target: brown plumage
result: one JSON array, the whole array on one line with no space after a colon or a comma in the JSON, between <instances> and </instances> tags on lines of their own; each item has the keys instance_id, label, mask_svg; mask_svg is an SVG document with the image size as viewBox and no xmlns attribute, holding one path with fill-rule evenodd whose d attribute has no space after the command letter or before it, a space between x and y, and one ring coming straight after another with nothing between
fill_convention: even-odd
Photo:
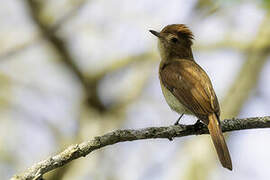
<instances>
[{"instance_id":1,"label":"brown plumage","mask_svg":"<svg viewBox=\"0 0 270 180\"><path fill-rule=\"evenodd\" d=\"M192 40L194 39L194 35L193 34L186 25L182 24L173 24L169 25L162 29L161 33L171 33L176 34L179 36L177 37L183 38L189 41L190 45L192 45Z\"/></svg>"},{"instance_id":2,"label":"brown plumage","mask_svg":"<svg viewBox=\"0 0 270 180\"><path fill-rule=\"evenodd\" d=\"M184 24L173 24L165 27L160 33L152 30L150 32L159 38L159 48L162 60L161 61L159 69L159 74L162 91L167 102L173 110L179 113L192 114L198 117L201 121L207 125L214 145L221 163L225 168L232 170L232 164L229 152L221 130L219 118L220 114L220 109L218 101L210 80L208 76L205 72L194 60L191 48L193 37L192 33Z\"/></svg>"}]
</instances>

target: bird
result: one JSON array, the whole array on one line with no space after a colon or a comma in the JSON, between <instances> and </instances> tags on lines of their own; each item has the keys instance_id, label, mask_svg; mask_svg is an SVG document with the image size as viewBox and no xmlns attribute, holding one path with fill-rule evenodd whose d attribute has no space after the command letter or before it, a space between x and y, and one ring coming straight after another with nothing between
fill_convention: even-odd
<instances>
[{"instance_id":1,"label":"bird","mask_svg":"<svg viewBox=\"0 0 270 180\"><path fill-rule=\"evenodd\" d=\"M219 102L210 79L209 77L202 67L197 64L194 59L191 46L192 46L194 40L194 36L191 30L184 24L172 24L164 27L160 32L153 30L149 30L152 34L158 38L158 47L161 58L159 69L159 76L162 92L169 107L180 115L175 124L177 125L184 114L197 116L199 122L204 123L208 129L219 159L223 167L232 170L233 168L230 154L221 129L220 116L220 109Z\"/></svg>"}]
</instances>

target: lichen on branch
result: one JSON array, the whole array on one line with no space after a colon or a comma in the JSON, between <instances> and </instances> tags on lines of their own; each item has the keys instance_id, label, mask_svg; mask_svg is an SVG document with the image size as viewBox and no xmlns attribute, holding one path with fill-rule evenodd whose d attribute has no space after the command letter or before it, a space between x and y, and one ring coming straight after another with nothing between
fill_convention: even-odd
<instances>
[{"instance_id":1,"label":"lichen on branch","mask_svg":"<svg viewBox=\"0 0 270 180\"><path fill-rule=\"evenodd\" d=\"M93 151L109 145L111 145L122 142L139 140L146 139L150 139L163 138L171 140L174 138L192 135L209 134L207 127L201 123L197 123L194 125L175 125L164 127L152 127L141 129L136 130L132 129L122 130L116 130L101 136L94 137L92 140L86 141L79 144L69 146L69 147L60 153L35 164L24 172L19 175L15 175L11 180L29 180L33 179L36 180L41 179L44 174L53 170L57 168L61 167L70 162L81 157L84 157ZM223 132L226 132L239 130L261 128L270 128L270 116L263 117L259 117L240 119L228 119L224 120L221 124Z\"/></svg>"}]
</instances>

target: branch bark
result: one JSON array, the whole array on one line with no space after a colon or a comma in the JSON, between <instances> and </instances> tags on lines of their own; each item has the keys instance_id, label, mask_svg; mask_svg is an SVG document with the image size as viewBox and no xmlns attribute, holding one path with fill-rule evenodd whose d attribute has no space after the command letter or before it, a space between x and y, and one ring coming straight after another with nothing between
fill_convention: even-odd
<instances>
[{"instance_id":1,"label":"branch bark","mask_svg":"<svg viewBox=\"0 0 270 180\"><path fill-rule=\"evenodd\" d=\"M144 139L150 139L163 138L171 140L176 137L180 137L194 135L209 134L207 127L201 123L193 125L174 125L166 127L152 127L136 130L129 129L127 130L116 130L101 136L98 136L89 141L82 142L82 143L70 146L62 152L54 156L48 158L40 162L35 164L20 175L16 175L10 180L29 180L33 179L36 180L41 179L44 174L57 168L61 167L70 162L81 157L84 157L93 151L109 145L111 145L122 142L139 140ZM234 131L239 130L261 128L270 128L270 116L263 117L259 117L242 119L228 119L221 122L223 132Z\"/></svg>"}]
</instances>

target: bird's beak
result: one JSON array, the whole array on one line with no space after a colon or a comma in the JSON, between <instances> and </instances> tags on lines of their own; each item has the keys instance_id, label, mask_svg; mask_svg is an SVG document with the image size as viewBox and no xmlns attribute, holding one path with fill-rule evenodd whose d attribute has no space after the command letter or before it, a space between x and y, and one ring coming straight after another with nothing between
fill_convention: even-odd
<instances>
[{"instance_id":1,"label":"bird's beak","mask_svg":"<svg viewBox=\"0 0 270 180\"><path fill-rule=\"evenodd\" d=\"M150 32L151 33L156 36L156 37L161 38L161 36L159 32L153 30L149 30Z\"/></svg>"}]
</instances>

